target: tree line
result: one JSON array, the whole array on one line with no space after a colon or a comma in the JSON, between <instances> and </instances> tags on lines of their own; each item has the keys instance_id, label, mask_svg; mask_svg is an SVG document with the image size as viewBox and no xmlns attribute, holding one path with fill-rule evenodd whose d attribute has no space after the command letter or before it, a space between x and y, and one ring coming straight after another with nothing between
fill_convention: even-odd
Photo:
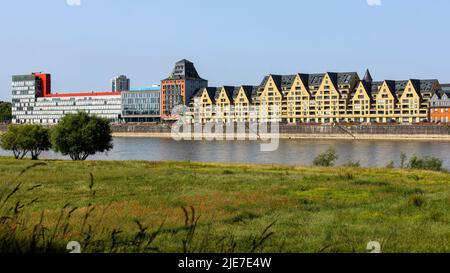
<instances>
[{"instance_id":1,"label":"tree line","mask_svg":"<svg viewBox=\"0 0 450 273\"><path fill-rule=\"evenodd\" d=\"M48 128L41 125L25 124L13 124L8 126L8 130L0 136L0 146L4 149L12 152L16 159L24 159L29 153L33 160L37 160L42 152L52 150L60 153L65 156L69 156L73 160L86 160L89 156L99 152L103 152L110 151L113 147L112 130L108 120L95 116L91 116L84 112L80 112L76 114L69 114L62 118L60 122L53 128Z\"/></svg>"}]
</instances>

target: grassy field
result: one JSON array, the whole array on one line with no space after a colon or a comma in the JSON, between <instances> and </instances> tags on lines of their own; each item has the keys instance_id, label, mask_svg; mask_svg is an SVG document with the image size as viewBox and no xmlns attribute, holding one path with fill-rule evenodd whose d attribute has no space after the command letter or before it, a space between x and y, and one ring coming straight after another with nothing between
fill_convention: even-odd
<instances>
[{"instance_id":1,"label":"grassy field","mask_svg":"<svg viewBox=\"0 0 450 273\"><path fill-rule=\"evenodd\" d=\"M369 241L380 241L383 252L450 252L450 174L425 171L389 169L294 167L290 166L194 163L188 162L103 162L37 161L19 161L8 158L0 158L0 221L0 251L18 252L39 251L65 251L67 242L74 240L81 242L82 252L368 252L365 247Z\"/></svg>"}]
</instances>

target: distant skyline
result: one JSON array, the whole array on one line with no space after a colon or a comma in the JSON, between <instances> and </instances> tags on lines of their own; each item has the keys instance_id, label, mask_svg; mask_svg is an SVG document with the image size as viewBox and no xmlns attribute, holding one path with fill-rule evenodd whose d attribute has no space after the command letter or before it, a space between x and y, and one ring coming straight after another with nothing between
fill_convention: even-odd
<instances>
[{"instance_id":1,"label":"distant skyline","mask_svg":"<svg viewBox=\"0 0 450 273\"><path fill-rule=\"evenodd\" d=\"M281 0L277 1L253 0L240 1L236 0L221 1L199 0L188 1L178 0L167 1L161 0L16 0L3 2L0 14L0 100L10 100L10 83L12 75L42 71L52 74L53 92L63 93L74 92L109 91L111 78L123 74L131 78L131 88L147 87L158 83L170 73L176 61L186 58L194 63L201 77L208 79L210 86L258 84L266 74L280 74L357 71L362 78L366 69L370 69L374 80L401 80L413 78L424 79L436 78L442 83L450 83L450 56L448 52L450 25L447 18L450 10L450 1L446 0L309 0Z\"/></svg>"}]
</instances>

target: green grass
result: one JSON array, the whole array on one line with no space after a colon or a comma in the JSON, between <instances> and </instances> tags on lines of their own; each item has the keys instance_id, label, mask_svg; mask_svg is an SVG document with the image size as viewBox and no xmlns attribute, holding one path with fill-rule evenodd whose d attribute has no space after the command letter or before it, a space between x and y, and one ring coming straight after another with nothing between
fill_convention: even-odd
<instances>
[{"instance_id":1,"label":"green grass","mask_svg":"<svg viewBox=\"0 0 450 273\"><path fill-rule=\"evenodd\" d=\"M61 161L37 161L44 164L32 167L20 176L21 172L36 162L0 158L0 184L4 193L18 183L22 183L20 188L0 209L6 215L16 215L0 231L18 245L16 249L0 247L0 251L65 251L65 246L70 240L80 241L84 252L335 252L368 252L365 247L369 241L380 241L383 252L450 252L450 174L445 172L392 169L294 167L290 166L169 162L126 161L122 162L94 161L81 162ZM38 200L14 213L12 209L17 203L26 204L34 199Z\"/></svg>"}]
</instances>

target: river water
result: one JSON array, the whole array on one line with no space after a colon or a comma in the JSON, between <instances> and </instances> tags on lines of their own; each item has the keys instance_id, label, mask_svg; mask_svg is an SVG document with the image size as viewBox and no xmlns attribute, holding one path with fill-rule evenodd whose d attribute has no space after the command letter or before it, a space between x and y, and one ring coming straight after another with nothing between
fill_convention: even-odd
<instances>
[{"instance_id":1,"label":"river water","mask_svg":"<svg viewBox=\"0 0 450 273\"><path fill-rule=\"evenodd\" d=\"M300 165L310 165L315 157L330 147L334 147L338 153L339 157L337 164L344 164L350 161L359 161L362 166L369 167L385 167L392 159L398 167L400 163L400 156L403 151L408 157L413 155L424 156L430 155L438 157L444 160L444 168L450 169L450 142L420 141L341 140L280 140L278 151L270 152L261 152L261 143L250 141L234 141L230 142L220 141L211 142L205 141L184 141L178 142L172 139L158 138L114 138L114 150L104 154L98 154L88 159L92 160L172 160L212 162L231 162ZM40 157L46 159L69 159L53 152L45 152ZM0 150L0 155L11 155L10 152Z\"/></svg>"}]
</instances>

